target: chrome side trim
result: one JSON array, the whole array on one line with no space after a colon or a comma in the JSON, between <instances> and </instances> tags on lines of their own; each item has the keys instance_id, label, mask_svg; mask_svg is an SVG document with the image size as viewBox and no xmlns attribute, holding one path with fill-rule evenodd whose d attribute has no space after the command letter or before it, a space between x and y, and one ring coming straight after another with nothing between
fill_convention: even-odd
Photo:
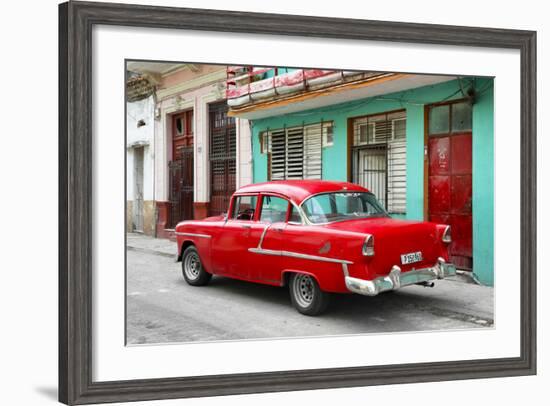
<instances>
[{"instance_id":1,"label":"chrome side trim","mask_svg":"<svg viewBox=\"0 0 550 406\"><path fill-rule=\"evenodd\" d=\"M261 235L257 248L259 249L263 248L261 247L265 236L268 230L271 226L272 225L271 223L266 225Z\"/></svg>"},{"instance_id":2,"label":"chrome side trim","mask_svg":"<svg viewBox=\"0 0 550 406\"><path fill-rule=\"evenodd\" d=\"M179 236L200 237L198 238L211 238L211 235L201 234L196 233L192 233L176 232L175 234Z\"/></svg>"},{"instance_id":3,"label":"chrome side trim","mask_svg":"<svg viewBox=\"0 0 550 406\"><path fill-rule=\"evenodd\" d=\"M342 270L344 274L344 277L349 277L349 273L348 268L346 263L342 263Z\"/></svg>"},{"instance_id":4,"label":"chrome side trim","mask_svg":"<svg viewBox=\"0 0 550 406\"><path fill-rule=\"evenodd\" d=\"M345 260L333 258L324 257L313 255L298 253L289 251L279 250L274 250L259 248L248 248L249 252L266 255L278 256L282 256L296 258L312 260L316 261L325 262L336 263L348 265L353 264L353 262Z\"/></svg>"},{"instance_id":5,"label":"chrome side trim","mask_svg":"<svg viewBox=\"0 0 550 406\"><path fill-rule=\"evenodd\" d=\"M447 225L444 230L442 238L442 242L450 244L452 241L451 226L449 225ZM447 235L447 233L449 233L448 238L446 237Z\"/></svg>"}]
</instances>

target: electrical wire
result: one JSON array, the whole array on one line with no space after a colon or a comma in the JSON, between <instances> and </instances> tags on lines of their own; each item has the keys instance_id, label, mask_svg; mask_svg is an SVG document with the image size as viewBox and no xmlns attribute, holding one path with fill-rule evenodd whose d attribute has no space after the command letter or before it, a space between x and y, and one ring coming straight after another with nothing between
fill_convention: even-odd
<instances>
[{"instance_id":1,"label":"electrical wire","mask_svg":"<svg viewBox=\"0 0 550 406\"><path fill-rule=\"evenodd\" d=\"M338 114L345 113L349 113L360 109L370 104L375 101L394 101L400 103L401 107L405 107L406 105L419 106L423 106L434 102L433 101L405 99L406 94L412 91L414 89L409 89L402 92L401 97L374 97L358 102L351 102L354 104L346 108L337 109ZM304 117L326 113L335 113L334 104L333 106L329 106L309 112L302 112L288 113L278 117ZM448 101L461 92L466 97L461 81L462 78L458 77L457 80L459 87L458 89L439 101ZM477 91L478 96L482 95L493 86L493 81L489 81L487 85L484 86L484 88ZM475 90L475 83L472 78L471 85Z\"/></svg>"}]
</instances>

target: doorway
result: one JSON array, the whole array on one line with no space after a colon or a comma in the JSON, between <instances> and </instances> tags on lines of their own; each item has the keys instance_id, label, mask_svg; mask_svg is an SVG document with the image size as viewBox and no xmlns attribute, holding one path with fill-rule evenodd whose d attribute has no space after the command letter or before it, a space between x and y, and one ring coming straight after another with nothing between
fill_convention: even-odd
<instances>
[{"instance_id":1,"label":"doorway","mask_svg":"<svg viewBox=\"0 0 550 406\"><path fill-rule=\"evenodd\" d=\"M137 147L133 149L133 158L134 166L133 170L134 174L134 185L133 208L133 232L143 232L143 226L144 222L143 213L143 182L144 160L144 147Z\"/></svg>"},{"instance_id":2,"label":"doorway","mask_svg":"<svg viewBox=\"0 0 550 406\"><path fill-rule=\"evenodd\" d=\"M450 260L460 269L471 271L473 265L472 242L472 105L466 101L454 102L427 106L427 150L428 220L451 225L452 242L450 246Z\"/></svg>"},{"instance_id":3,"label":"doorway","mask_svg":"<svg viewBox=\"0 0 550 406\"><path fill-rule=\"evenodd\" d=\"M210 185L211 195L209 209L209 215L218 215L227 211L230 199L236 188L236 127L235 118L227 115L228 109L226 101L209 105L210 153L209 152L210 170Z\"/></svg>"},{"instance_id":4,"label":"doorway","mask_svg":"<svg viewBox=\"0 0 550 406\"><path fill-rule=\"evenodd\" d=\"M193 219L194 168L194 152L193 148L194 138L194 127L193 123L194 117L193 110L189 110L172 116L172 159L169 163L169 190L170 212L169 227L174 228L179 221Z\"/></svg>"}]
</instances>

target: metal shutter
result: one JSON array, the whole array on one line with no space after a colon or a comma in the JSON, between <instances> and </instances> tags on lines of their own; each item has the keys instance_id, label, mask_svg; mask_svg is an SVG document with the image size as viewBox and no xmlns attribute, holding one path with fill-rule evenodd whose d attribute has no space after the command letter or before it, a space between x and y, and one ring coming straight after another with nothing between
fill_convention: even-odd
<instances>
[{"instance_id":1,"label":"metal shutter","mask_svg":"<svg viewBox=\"0 0 550 406\"><path fill-rule=\"evenodd\" d=\"M236 127L235 118L227 116L228 105L224 102L209 105L209 131L210 147L209 154L210 176L210 203L208 209L208 215L218 215L224 212L228 209L230 199L236 187Z\"/></svg>"},{"instance_id":2,"label":"metal shutter","mask_svg":"<svg viewBox=\"0 0 550 406\"><path fill-rule=\"evenodd\" d=\"M322 123L302 127L295 127L287 129L275 130L267 132L263 142L267 142L266 150L269 154L269 172L271 180L298 179L322 179ZM325 123L325 127L331 124Z\"/></svg>"},{"instance_id":3,"label":"metal shutter","mask_svg":"<svg viewBox=\"0 0 550 406\"><path fill-rule=\"evenodd\" d=\"M305 127L304 136L304 179L322 179L322 123Z\"/></svg>"},{"instance_id":4,"label":"metal shutter","mask_svg":"<svg viewBox=\"0 0 550 406\"><path fill-rule=\"evenodd\" d=\"M286 137L285 130L277 130L269 133L268 138L270 145L271 156L270 163L271 180L285 180L286 152Z\"/></svg>"},{"instance_id":5,"label":"metal shutter","mask_svg":"<svg viewBox=\"0 0 550 406\"><path fill-rule=\"evenodd\" d=\"M392 130L392 125L391 121L385 120L385 119L381 121L377 121L374 123L375 131L374 135L376 143L385 143L391 140Z\"/></svg>"},{"instance_id":6,"label":"metal shutter","mask_svg":"<svg viewBox=\"0 0 550 406\"><path fill-rule=\"evenodd\" d=\"M304 139L303 128L293 128L286 131L287 140L286 145L286 156L285 175L285 179L303 179L304 165Z\"/></svg>"},{"instance_id":7,"label":"metal shutter","mask_svg":"<svg viewBox=\"0 0 550 406\"><path fill-rule=\"evenodd\" d=\"M388 143L388 203L387 208L390 213L406 213L406 141L392 141Z\"/></svg>"}]
</instances>

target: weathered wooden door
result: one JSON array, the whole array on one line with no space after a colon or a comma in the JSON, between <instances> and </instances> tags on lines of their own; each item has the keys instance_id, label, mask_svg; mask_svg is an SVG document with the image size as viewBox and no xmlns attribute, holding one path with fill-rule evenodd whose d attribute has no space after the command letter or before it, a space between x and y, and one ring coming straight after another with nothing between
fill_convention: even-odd
<instances>
[{"instance_id":1,"label":"weathered wooden door","mask_svg":"<svg viewBox=\"0 0 550 406\"><path fill-rule=\"evenodd\" d=\"M229 203L230 199L236 188L236 130L235 119L227 115L228 108L226 101L210 105L209 110L210 146L210 151L209 156L210 164L211 196L209 208L209 215L218 215L228 210Z\"/></svg>"},{"instance_id":2,"label":"weathered wooden door","mask_svg":"<svg viewBox=\"0 0 550 406\"><path fill-rule=\"evenodd\" d=\"M456 264L459 269L472 270L472 150L471 107L465 103L457 103L430 107L429 114L428 149L428 220L451 225L452 235L452 242L450 248L451 261Z\"/></svg>"},{"instance_id":3,"label":"weathered wooden door","mask_svg":"<svg viewBox=\"0 0 550 406\"><path fill-rule=\"evenodd\" d=\"M193 111L191 110L173 116L172 123L172 159L169 163L169 175L170 223L170 227L174 227L178 222L193 218L194 169L193 132Z\"/></svg>"}]
</instances>

